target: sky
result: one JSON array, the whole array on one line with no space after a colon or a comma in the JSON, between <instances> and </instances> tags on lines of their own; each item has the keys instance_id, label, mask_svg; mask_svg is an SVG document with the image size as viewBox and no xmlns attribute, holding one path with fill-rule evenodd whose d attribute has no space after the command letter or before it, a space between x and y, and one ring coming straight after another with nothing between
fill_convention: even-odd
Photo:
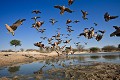
<instances>
[{"instance_id":1,"label":"sky","mask_svg":"<svg viewBox=\"0 0 120 80\"><path fill-rule=\"evenodd\" d=\"M10 46L10 41L14 39L20 40L22 45L16 49L24 48L25 49L38 49L37 47L33 45L34 43L42 41L45 45L45 46L49 46L51 45L47 44L47 40L43 40L39 37L43 37L45 36L49 38L54 35L56 34L57 27L62 29L58 31L62 34L66 34L68 33L66 29L66 21L67 19L76 20L80 20L80 22L76 24L75 23L71 23L68 25L72 26L72 28L74 31L68 39L71 39L72 37L72 41L66 46L70 46L70 45L75 48L74 42L78 42L79 41L81 45L84 45L84 42L88 42L88 45L85 45L85 48L96 47L102 48L103 47L107 45L113 45L118 46L116 45L120 44L120 37L110 37L110 34L116 30L112 27L115 26L120 26L120 17L117 18L108 22L105 22L104 18L104 14L107 12L111 15L120 16L120 0L75 0L73 4L70 6L68 6L68 0L1 0L0 5L0 46L0 50L14 49L14 47L12 46ZM95 29L95 31L102 30L106 30L106 32L103 37L101 41L96 41L95 38L91 39L88 39L83 36L81 36L78 40L77 35L78 35L83 32L84 28L88 27L86 28L94 27ZM5 26L5 24L11 25L16 21L19 19L23 19L24 18L27 20L20 26L19 26L15 32L15 36L13 36L9 33L8 32ZM31 27L34 22L31 18L35 16L40 16L41 18L37 20L40 21L45 21L45 23L39 28L46 28L46 30L43 34L36 31L36 29L32 28ZM56 5L58 5L67 7L76 12L70 13L66 12L62 15L60 15L60 10L53 7ZM87 11L88 13L88 20L83 20L81 10ZM53 18L57 20L58 22L53 25L49 22L49 18L50 19ZM40 14L36 14L30 13L34 10L39 10L43 13ZM98 26L94 26L94 22L98 24ZM63 46L65 44L60 44L60 46ZM62 39L66 40L65 38Z\"/></svg>"}]
</instances>

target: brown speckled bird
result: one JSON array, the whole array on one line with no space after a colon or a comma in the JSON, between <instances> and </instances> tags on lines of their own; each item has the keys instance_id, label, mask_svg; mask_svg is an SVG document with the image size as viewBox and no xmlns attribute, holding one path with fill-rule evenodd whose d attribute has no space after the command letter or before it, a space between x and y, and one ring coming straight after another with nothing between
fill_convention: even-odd
<instances>
[{"instance_id":1,"label":"brown speckled bird","mask_svg":"<svg viewBox=\"0 0 120 80\"><path fill-rule=\"evenodd\" d=\"M69 6L73 4L74 0L68 0L68 4Z\"/></svg>"},{"instance_id":2,"label":"brown speckled bird","mask_svg":"<svg viewBox=\"0 0 120 80\"><path fill-rule=\"evenodd\" d=\"M57 5L53 7L56 8L57 8L61 10L60 13L62 15L63 15L65 11L70 13L74 12L68 8L64 7L66 6L61 6Z\"/></svg>"},{"instance_id":3,"label":"brown speckled bird","mask_svg":"<svg viewBox=\"0 0 120 80\"><path fill-rule=\"evenodd\" d=\"M68 24L72 22L72 20L68 19L66 22L66 24Z\"/></svg>"},{"instance_id":4,"label":"brown speckled bird","mask_svg":"<svg viewBox=\"0 0 120 80\"><path fill-rule=\"evenodd\" d=\"M11 33L12 33L13 37L14 36L14 32L18 27L18 26L22 25L23 21L27 20L25 19L20 19L18 20L14 23L12 24L14 25L10 26L7 24L5 24L7 30Z\"/></svg>"}]
</instances>

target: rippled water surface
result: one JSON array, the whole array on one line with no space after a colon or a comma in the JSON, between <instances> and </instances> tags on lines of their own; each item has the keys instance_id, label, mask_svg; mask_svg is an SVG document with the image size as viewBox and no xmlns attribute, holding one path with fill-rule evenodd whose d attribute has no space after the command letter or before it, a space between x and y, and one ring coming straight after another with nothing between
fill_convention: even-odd
<instances>
[{"instance_id":1,"label":"rippled water surface","mask_svg":"<svg viewBox=\"0 0 120 80\"><path fill-rule=\"evenodd\" d=\"M84 65L91 65L91 62L102 62L115 63L120 64L120 54L119 52L117 53L101 53L97 54L99 53L87 54L78 54L66 56L66 58L62 59L56 58L58 59L54 59L41 61L30 63L22 64L17 66L13 66L4 68L0 68L0 77L4 77L5 76L9 78L14 78L12 77L17 76L21 79L35 80L33 79L35 79L37 74L38 74L45 77L46 79L50 77L49 76L47 73L48 70L56 68L62 68L66 67L70 65L75 65L79 64Z\"/></svg>"}]
</instances>

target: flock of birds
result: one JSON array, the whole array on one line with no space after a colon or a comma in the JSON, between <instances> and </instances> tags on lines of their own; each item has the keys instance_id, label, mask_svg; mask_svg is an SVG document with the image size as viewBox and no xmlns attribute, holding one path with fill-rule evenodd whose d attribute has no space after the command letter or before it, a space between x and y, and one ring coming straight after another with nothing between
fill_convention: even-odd
<instances>
[{"instance_id":1,"label":"flock of birds","mask_svg":"<svg viewBox=\"0 0 120 80\"><path fill-rule=\"evenodd\" d=\"M68 34L67 32L67 36L64 35L66 34L60 34L62 33L58 32L61 28L57 28L57 34L56 34L49 38L45 37L39 37L44 40L47 39L49 45L50 44L51 44L51 48L59 47L57 46L63 42L64 44L66 44L59 49L63 49L66 45L67 44L71 42L72 38L67 40L63 40L62 41L62 37L65 36L66 39L70 36L71 36L71 34L74 30L71 28L73 27L68 25L73 22L73 23L77 23L81 22L79 20L75 20L73 21L69 19L66 22L67 27L66 27ZM104 35L105 31L106 32L105 30L101 30L95 31L94 27L90 27L92 28L84 28L83 32L79 34L77 38L81 38L79 37L83 36L88 39L90 39L94 38L98 41L100 41ZM7 30L11 33L12 33L13 37L15 35L15 31L19 26L23 24L23 22L27 19L20 19L18 20L10 26L7 24L5 24ZM45 29L40 29L40 27L46 22L42 21L38 21L39 17L40 18L39 16L35 16L35 17L30 18L35 21L32 25L32 28L34 28L39 32L43 33L47 30ZM60 11L60 15L62 15L66 12L70 13L75 12L69 8L65 7L66 6L55 5L54 7L55 9L59 9ZM118 16L112 16L107 12L104 14L104 18L107 23L110 20L118 18ZM115 31L109 35L111 36L109 37L116 36L120 36L120 27L117 26L113 26L114 29L115 27ZM88 17L87 19L88 12L86 11L81 10L83 20L88 20ZM34 44L35 46L45 48L45 45L41 42L43 41L35 43ZM56 19L52 18L53 19L49 19L49 22L53 25L58 22ZM68 0L68 5L71 6L74 2L76 0ZM32 13L35 14L39 14L42 12L38 10L33 10ZM78 43L74 43L75 45L79 45L80 42L76 42ZM95 23L93 24L96 26L99 24ZM51 42L55 39L57 41L53 42ZM87 45L87 42L84 44ZM71 45L69 48L71 49Z\"/></svg>"}]
</instances>

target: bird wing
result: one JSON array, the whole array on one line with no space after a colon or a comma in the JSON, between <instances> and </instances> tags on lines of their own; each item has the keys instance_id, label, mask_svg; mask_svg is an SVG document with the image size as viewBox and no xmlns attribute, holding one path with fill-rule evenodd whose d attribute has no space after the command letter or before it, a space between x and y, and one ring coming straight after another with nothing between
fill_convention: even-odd
<instances>
[{"instance_id":1,"label":"bird wing","mask_svg":"<svg viewBox=\"0 0 120 80\"><path fill-rule=\"evenodd\" d=\"M61 6L57 5L53 7L56 8L57 8L61 10L63 8Z\"/></svg>"},{"instance_id":2,"label":"bird wing","mask_svg":"<svg viewBox=\"0 0 120 80\"><path fill-rule=\"evenodd\" d=\"M120 29L120 27L116 26L112 26L117 30Z\"/></svg>"},{"instance_id":3,"label":"bird wing","mask_svg":"<svg viewBox=\"0 0 120 80\"><path fill-rule=\"evenodd\" d=\"M66 9L64 10L70 13L74 12L68 8L64 8Z\"/></svg>"},{"instance_id":4,"label":"bird wing","mask_svg":"<svg viewBox=\"0 0 120 80\"><path fill-rule=\"evenodd\" d=\"M84 14L84 12L85 11L81 10L82 14Z\"/></svg>"},{"instance_id":5,"label":"bird wing","mask_svg":"<svg viewBox=\"0 0 120 80\"><path fill-rule=\"evenodd\" d=\"M110 16L110 19L114 19L119 17L118 16Z\"/></svg>"},{"instance_id":6,"label":"bird wing","mask_svg":"<svg viewBox=\"0 0 120 80\"><path fill-rule=\"evenodd\" d=\"M12 26L10 26L14 31L18 28L17 27L21 25L23 23L19 20L21 19L17 20L15 23L14 22Z\"/></svg>"}]
</instances>

